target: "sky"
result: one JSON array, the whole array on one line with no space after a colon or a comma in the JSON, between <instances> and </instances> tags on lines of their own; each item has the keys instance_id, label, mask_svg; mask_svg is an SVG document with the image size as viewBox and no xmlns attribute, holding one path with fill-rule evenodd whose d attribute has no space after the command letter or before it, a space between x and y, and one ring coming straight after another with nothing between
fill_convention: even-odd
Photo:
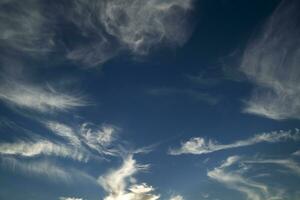
<instances>
[{"instance_id":1,"label":"sky","mask_svg":"<svg viewBox=\"0 0 300 200\"><path fill-rule=\"evenodd\" d=\"M69 0L0 0L0 199L7 200L300 200L300 47L300 2L296 0Z\"/></svg>"}]
</instances>

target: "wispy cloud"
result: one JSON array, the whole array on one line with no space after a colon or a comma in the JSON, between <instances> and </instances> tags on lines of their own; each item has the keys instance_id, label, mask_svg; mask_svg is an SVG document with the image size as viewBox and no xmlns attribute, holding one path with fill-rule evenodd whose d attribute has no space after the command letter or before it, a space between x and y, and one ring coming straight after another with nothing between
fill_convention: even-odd
<instances>
[{"instance_id":1,"label":"wispy cloud","mask_svg":"<svg viewBox=\"0 0 300 200\"><path fill-rule=\"evenodd\" d=\"M270 133L266 133L258 134L252 137L248 138L244 140L239 140L234 142L230 144L221 144L213 140L207 140L204 138L198 137L192 138L189 140L181 144L181 147L176 149L170 149L169 152L171 155L190 154L206 154L222 150L235 148L248 146L253 145L260 143L273 143L285 141L290 140L299 141L300 139L300 133L298 129L297 128L294 132L290 131L275 131Z\"/></svg>"},{"instance_id":2,"label":"wispy cloud","mask_svg":"<svg viewBox=\"0 0 300 200\"><path fill-rule=\"evenodd\" d=\"M35 0L30 0L26 2L14 0L8 0L6 1L1 1L0 5L0 37L1 43L0 48L5 50L10 49L16 51L20 51L26 54L33 55L41 55L45 53L49 53L53 49L55 45L53 40L55 35L55 30L52 23L50 19L43 15L42 6L42 2Z\"/></svg>"},{"instance_id":3,"label":"wispy cloud","mask_svg":"<svg viewBox=\"0 0 300 200\"><path fill-rule=\"evenodd\" d=\"M245 161L245 163L249 163L264 164L273 164L282 166L289 169L290 170L299 176L300 176L300 165L296 162L294 160L288 159L266 159L262 160L255 160Z\"/></svg>"},{"instance_id":4,"label":"wispy cloud","mask_svg":"<svg viewBox=\"0 0 300 200\"><path fill-rule=\"evenodd\" d=\"M60 197L59 200L84 200L82 198L68 197Z\"/></svg>"},{"instance_id":5,"label":"wispy cloud","mask_svg":"<svg viewBox=\"0 0 300 200\"><path fill-rule=\"evenodd\" d=\"M269 195L268 188L266 185L253 181L243 176L241 172L237 170L230 170L230 167L235 164L241 159L237 156L233 156L228 158L227 159L223 164L218 167L215 168L207 173L208 177L221 183L231 189L236 190L246 195L249 200L258 200L269 199Z\"/></svg>"},{"instance_id":6,"label":"wispy cloud","mask_svg":"<svg viewBox=\"0 0 300 200\"><path fill-rule=\"evenodd\" d=\"M289 173L299 175L300 170L299 163L289 158L278 158L274 159L262 158L257 157L249 158L238 156L231 156L226 159L221 165L207 172L208 177L218 182L223 184L227 187L233 190L236 190L246 195L249 200L280 199L291 199L295 191L289 191L287 194L287 189L285 185L281 183L280 179L276 184L271 183L280 176L274 174L272 171L278 169L273 166L280 166L285 168L289 170ZM258 179L263 180L264 183L254 181ZM257 167L257 165L262 165L262 167ZM270 177L271 182L267 181ZM259 177L265 177L262 179Z\"/></svg>"},{"instance_id":7,"label":"wispy cloud","mask_svg":"<svg viewBox=\"0 0 300 200\"><path fill-rule=\"evenodd\" d=\"M16 106L20 108L24 108L45 113L45 112L60 111L65 111L73 108L87 105L87 103L82 96L78 95L70 94L67 92L60 92L51 86L47 84L45 87L41 86L27 84L22 82L12 81L4 81L0 86L0 99L6 103L10 105Z\"/></svg>"},{"instance_id":8,"label":"wispy cloud","mask_svg":"<svg viewBox=\"0 0 300 200\"><path fill-rule=\"evenodd\" d=\"M17 156L30 157L34 157L43 155L48 156L56 156L70 158L75 160L82 161L87 159L87 155L86 155L79 149L75 149L63 144L57 143L52 142L48 140L40 139L36 140L34 139L30 141L19 141L12 143L0 143L0 154L7 155Z\"/></svg>"},{"instance_id":9,"label":"wispy cloud","mask_svg":"<svg viewBox=\"0 0 300 200\"><path fill-rule=\"evenodd\" d=\"M125 2L120 0L104 1L92 1L88 2L81 0L77 0L72 7L72 14L68 18L87 36L93 36L93 40L90 41L90 45L83 45L79 44L77 48L68 53L68 58L75 60L80 60L90 65L93 65L105 62L116 55L121 51L127 50L136 55L145 55L153 48L160 44L170 44L175 46L184 44L190 34L186 15L192 8L192 2L189 0L185 1L171 0L162 2L154 0L146 1L147 0L138 1L130 0ZM176 18L177 23L173 23Z\"/></svg>"},{"instance_id":10,"label":"wispy cloud","mask_svg":"<svg viewBox=\"0 0 300 200\"><path fill-rule=\"evenodd\" d=\"M276 120L280 120L292 118L300 119L300 89L299 85L300 77L300 68L298 67L300 59L300 44L299 39L300 28L298 24L300 18L298 13L300 6L299 1L295 0L289 1L283 0L279 6L268 20L259 35L253 40L250 43L246 49L242 58L241 71L245 73L251 81L255 83L256 87L250 99L246 101L246 106L243 112L259 115Z\"/></svg>"},{"instance_id":11,"label":"wispy cloud","mask_svg":"<svg viewBox=\"0 0 300 200\"><path fill-rule=\"evenodd\" d=\"M98 180L100 184L108 194L103 200L155 200L159 198L159 195L153 194L154 188L151 186L149 186L145 183L137 184L133 176L139 171L148 169L149 165L143 165L137 164L132 155L127 156L129 157L124 158L122 166L116 170L112 170L105 175L101 176Z\"/></svg>"}]
</instances>

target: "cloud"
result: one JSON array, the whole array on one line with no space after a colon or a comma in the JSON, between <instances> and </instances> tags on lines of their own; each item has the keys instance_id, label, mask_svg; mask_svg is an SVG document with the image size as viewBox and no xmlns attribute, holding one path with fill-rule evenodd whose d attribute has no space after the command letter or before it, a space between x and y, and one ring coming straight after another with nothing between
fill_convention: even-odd
<instances>
[{"instance_id":1,"label":"cloud","mask_svg":"<svg viewBox=\"0 0 300 200\"><path fill-rule=\"evenodd\" d=\"M293 134L292 131L275 131L270 133L266 133L258 134L254 136L244 140L239 140L230 144L220 144L217 142L213 140L207 140L203 138L199 137L192 138L189 140L181 144L181 147L177 149L170 149L169 153L172 155L189 154L198 154L198 155L211 153L217 151L234 148L249 146L254 145L260 143L273 143L280 142L288 140L292 140L296 141L300 140L300 133L298 129L297 128Z\"/></svg>"},{"instance_id":2,"label":"cloud","mask_svg":"<svg viewBox=\"0 0 300 200\"><path fill-rule=\"evenodd\" d=\"M68 197L60 197L59 200L84 200L82 198Z\"/></svg>"},{"instance_id":3,"label":"cloud","mask_svg":"<svg viewBox=\"0 0 300 200\"><path fill-rule=\"evenodd\" d=\"M96 180L88 174L82 170L78 170L70 166L67 167L58 165L57 163L46 160L32 160L16 158L8 157L0 157L0 166L4 169L9 170L15 173L19 174L23 174L27 176L33 176L39 178L47 178L47 180L56 181L60 181L68 183L71 183L75 181L79 181L81 182L86 181L90 183L96 184Z\"/></svg>"},{"instance_id":4,"label":"cloud","mask_svg":"<svg viewBox=\"0 0 300 200\"><path fill-rule=\"evenodd\" d=\"M62 137L71 144L77 147L80 147L81 143L81 142L79 138L74 132L72 128L64 124L57 122L53 121L49 121L45 123L46 127L54 133L61 137Z\"/></svg>"},{"instance_id":5,"label":"cloud","mask_svg":"<svg viewBox=\"0 0 300 200\"><path fill-rule=\"evenodd\" d=\"M300 168L298 163L292 159L286 158L271 159L254 157L255 158L247 158L239 156L230 156L219 166L207 172L208 177L218 182L223 184L227 187L231 189L236 190L246 195L248 200L281 199L291 199L295 191L290 190L287 194L286 186L279 180L276 181L276 178L281 177L273 173L272 171L277 169L267 165L278 165L288 169L290 173L293 173L299 176ZM253 180L263 180L264 184ZM257 165L263 165L263 167L257 167Z\"/></svg>"},{"instance_id":6,"label":"cloud","mask_svg":"<svg viewBox=\"0 0 300 200\"><path fill-rule=\"evenodd\" d=\"M21 173L27 175L34 175L38 177L41 176L46 176L48 179L53 180L60 180L68 182L71 180L71 174L70 174L62 168L50 162L46 161L36 161L20 160L15 158L3 157L1 159L1 167L5 169L11 170L14 172Z\"/></svg>"},{"instance_id":7,"label":"cloud","mask_svg":"<svg viewBox=\"0 0 300 200\"><path fill-rule=\"evenodd\" d=\"M175 195L177 196L173 196L169 199L172 200L184 200L184 198L180 195Z\"/></svg>"},{"instance_id":8,"label":"cloud","mask_svg":"<svg viewBox=\"0 0 300 200\"><path fill-rule=\"evenodd\" d=\"M45 87L28 84L15 81L6 81L0 85L0 99L6 103L10 105L16 106L20 108L23 108L44 113L48 113L54 111L65 111L77 107L86 106L87 104L83 97L78 95L69 94L66 92L58 92L56 89L49 85Z\"/></svg>"},{"instance_id":9,"label":"cloud","mask_svg":"<svg viewBox=\"0 0 300 200\"><path fill-rule=\"evenodd\" d=\"M282 166L289 169L293 172L299 176L300 176L300 165L296 162L294 160L288 159L266 159L262 160L255 160L245 161L245 163L249 163L264 164L274 164Z\"/></svg>"},{"instance_id":10,"label":"cloud","mask_svg":"<svg viewBox=\"0 0 300 200\"><path fill-rule=\"evenodd\" d=\"M96 65L104 62L115 56L121 51L128 51L135 55L146 55L152 48L164 43L179 47L185 43L189 36L187 14L192 8L192 4L191 0L184 1L174 0L170 0L162 2L155 0L146 0L138 1L130 0L125 2L121 0L101 1L90 0L92 1L76 0L72 6L71 14L69 16L69 20L76 25L88 42L84 44L77 44L79 45L68 53L68 58L75 60L80 60L89 65Z\"/></svg>"},{"instance_id":11,"label":"cloud","mask_svg":"<svg viewBox=\"0 0 300 200\"><path fill-rule=\"evenodd\" d=\"M300 58L300 28L298 24L300 18L299 11L300 5L299 1L295 0L290 1L284 0L279 5L272 15L267 21L259 35L250 42L243 55L240 70L254 83L256 87L253 92L251 98L245 101L246 105L244 112L258 115L276 120L291 119L300 119L300 89L299 85L300 79L300 70L299 66Z\"/></svg>"},{"instance_id":12,"label":"cloud","mask_svg":"<svg viewBox=\"0 0 300 200\"><path fill-rule=\"evenodd\" d=\"M232 157L228 157L226 161L221 165L208 172L207 175L212 179L224 184L229 188L235 190L236 190L246 195L249 200L258 200L269 199L268 188L266 185L253 181L243 176L241 172L237 170L228 170L231 166L237 163L241 158L237 156L230 156Z\"/></svg>"},{"instance_id":13,"label":"cloud","mask_svg":"<svg viewBox=\"0 0 300 200\"><path fill-rule=\"evenodd\" d=\"M296 156L300 156L300 150L298 150L294 152L293 155Z\"/></svg>"},{"instance_id":14,"label":"cloud","mask_svg":"<svg viewBox=\"0 0 300 200\"><path fill-rule=\"evenodd\" d=\"M69 146L58 143L55 143L47 140L41 139L35 140L37 139L32 139L32 141L19 141L12 143L0 143L0 154L7 155L16 156L31 157L35 157L43 155L48 156L56 156L69 158L80 161L84 161L87 160L87 155L84 154L81 150L72 148Z\"/></svg>"},{"instance_id":15,"label":"cloud","mask_svg":"<svg viewBox=\"0 0 300 200\"><path fill-rule=\"evenodd\" d=\"M40 1L36 0L30 0L25 2L16 0L6 0L0 2L0 39L1 43L0 48L7 51L12 50L24 53L30 55L40 55L51 52L55 45L53 40L55 35L54 27L53 27L50 19L43 14L42 5Z\"/></svg>"},{"instance_id":16,"label":"cloud","mask_svg":"<svg viewBox=\"0 0 300 200\"><path fill-rule=\"evenodd\" d=\"M122 166L116 170L112 170L103 176L99 177L98 181L103 188L108 194L103 200L154 200L159 199L159 195L153 194L154 188L151 186L149 186L145 183L137 184L133 176L139 171L148 169L149 165L141 165L137 164L132 155L130 155L124 158Z\"/></svg>"}]
</instances>

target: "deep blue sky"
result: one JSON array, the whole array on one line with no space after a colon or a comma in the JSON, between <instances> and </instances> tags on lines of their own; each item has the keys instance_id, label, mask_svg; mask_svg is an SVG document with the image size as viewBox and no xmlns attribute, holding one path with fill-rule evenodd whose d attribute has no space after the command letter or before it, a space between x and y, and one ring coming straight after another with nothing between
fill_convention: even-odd
<instances>
[{"instance_id":1,"label":"deep blue sky","mask_svg":"<svg viewBox=\"0 0 300 200\"><path fill-rule=\"evenodd\" d=\"M300 198L300 158L299 133L300 103L300 48L299 3L295 0L241 0L170 0L166 1L152 0L102 0L50 1L28 0L24 1L4 0L0 2L0 78L0 199L19 200L91 200L95 199L114 200L244 200L296 200Z\"/></svg>"}]
</instances>

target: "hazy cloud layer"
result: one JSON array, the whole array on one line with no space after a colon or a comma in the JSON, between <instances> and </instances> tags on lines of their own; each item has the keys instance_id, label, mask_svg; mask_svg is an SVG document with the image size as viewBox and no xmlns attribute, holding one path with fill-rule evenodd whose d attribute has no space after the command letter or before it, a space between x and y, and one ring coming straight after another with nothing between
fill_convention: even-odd
<instances>
[{"instance_id":1,"label":"hazy cloud layer","mask_svg":"<svg viewBox=\"0 0 300 200\"><path fill-rule=\"evenodd\" d=\"M0 159L1 167L5 169L10 170L17 174L24 174L27 176L41 177L45 177L50 180L55 181L71 182L73 180L86 180L91 181L95 183L95 180L83 171L80 171L71 167L67 169L47 160L30 160L8 157L3 157Z\"/></svg>"},{"instance_id":2,"label":"hazy cloud layer","mask_svg":"<svg viewBox=\"0 0 300 200\"><path fill-rule=\"evenodd\" d=\"M241 69L256 86L250 99L246 101L246 106L244 112L260 115L269 118L279 120L291 118L300 119L300 69L299 65L300 59L300 29L299 24L300 16L299 12L300 6L300 2L296 0L283 0L266 23L261 31L256 38L251 41L245 51L242 60Z\"/></svg>"},{"instance_id":3,"label":"hazy cloud layer","mask_svg":"<svg viewBox=\"0 0 300 200\"><path fill-rule=\"evenodd\" d=\"M59 48L59 53L72 60L91 66L103 63L117 55L122 51L127 51L131 54L136 55L146 55L152 48L156 48L161 45L176 46L184 45L190 34L187 16L192 8L192 4L191 0L182 1L176 0L159 1L155 0L105 0L101 1L97 0L54 1L48 2L44 2L36 0L31 0L24 2L13 0L7 0L0 3L0 31L0 37L1 43L0 48L5 49L8 54L17 52L26 56L36 56L45 55L48 53L55 53ZM72 28L70 32L68 28Z\"/></svg>"},{"instance_id":4,"label":"hazy cloud layer","mask_svg":"<svg viewBox=\"0 0 300 200\"><path fill-rule=\"evenodd\" d=\"M204 138L199 137L191 138L191 139L187 141L182 143L180 148L174 149L170 149L169 153L172 155L189 154L205 154L217 151L228 149L248 146L253 145L260 143L273 143L285 141L289 140L298 141L300 140L300 133L298 129L297 128L294 132L292 131L280 131L276 132L276 131L269 133L264 133L256 135L247 139L243 140L236 141L230 144L221 144L213 140L207 140Z\"/></svg>"}]
</instances>

